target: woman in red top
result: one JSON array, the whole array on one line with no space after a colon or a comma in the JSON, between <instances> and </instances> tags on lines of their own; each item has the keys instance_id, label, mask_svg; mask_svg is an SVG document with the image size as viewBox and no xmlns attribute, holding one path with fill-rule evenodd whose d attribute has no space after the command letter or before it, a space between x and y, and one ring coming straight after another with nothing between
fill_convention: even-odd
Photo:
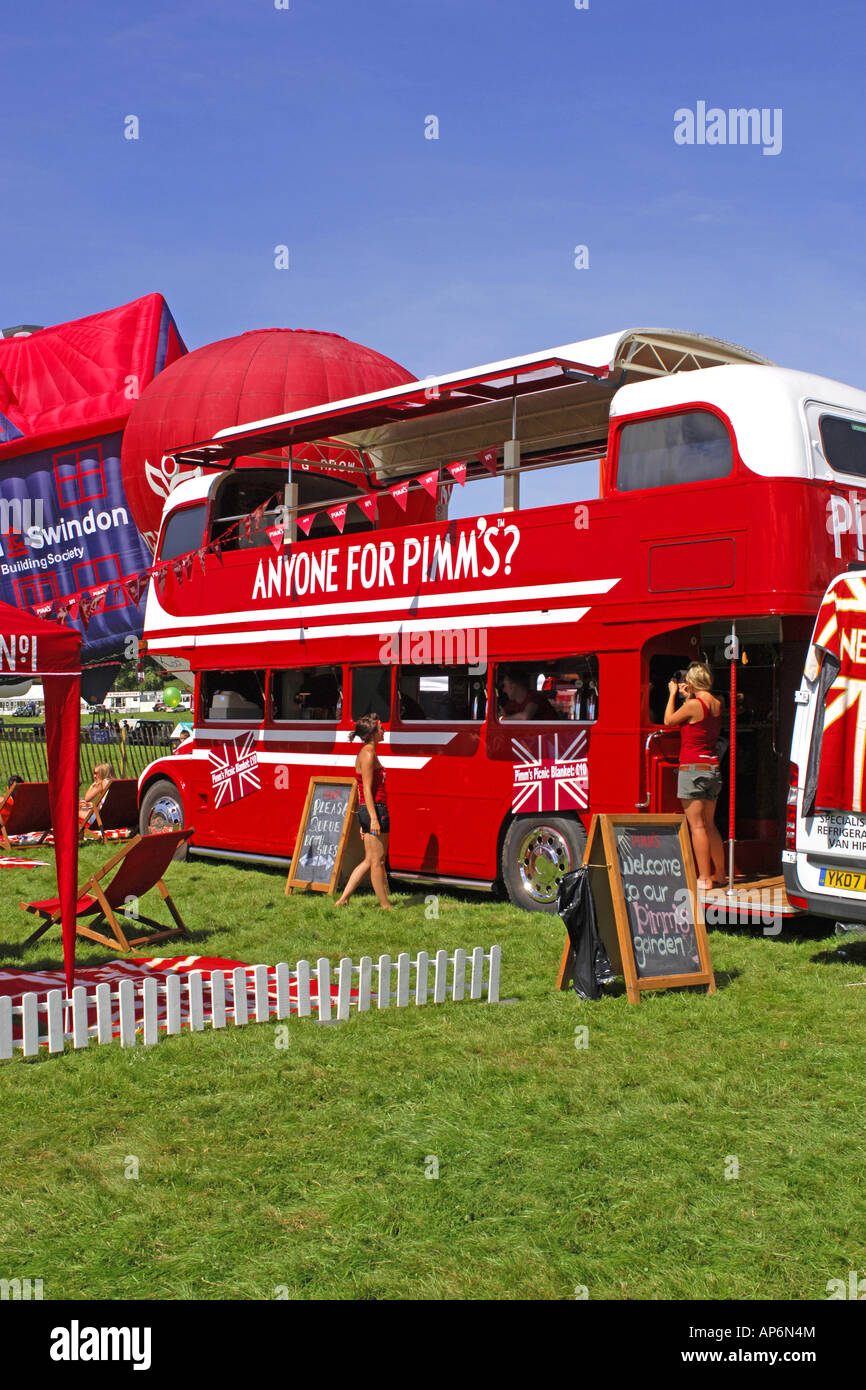
<instances>
[{"instance_id":1,"label":"woman in red top","mask_svg":"<svg viewBox=\"0 0 866 1390\"><path fill-rule=\"evenodd\" d=\"M338 907L344 905L368 873L380 905L384 909L390 909L385 861L390 828L385 787L385 773L378 759L376 749L384 731L378 715L370 713L362 717L356 724L351 738L362 738L363 746L356 761L355 772L359 793L359 807L358 812L361 834L365 849L365 860L353 870L337 903Z\"/></svg>"},{"instance_id":2,"label":"woman in red top","mask_svg":"<svg viewBox=\"0 0 866 1390\"><path fill-rule=\"evenodd\" d=\"M698 873L698 888L704 892L724 881L724 853L722 841L714 820L716 803L721 790L721 777L716 747L721 731L721 702L712 693L712 676L708 666L694 662L685 673L685 680L679 683L673 680L669 682L669 698L664 716L664 725L681 729L680 759L677 791L689 824ZM678 692L685 697L681 708L675 708Z\"/></svg>"}]
</instances>

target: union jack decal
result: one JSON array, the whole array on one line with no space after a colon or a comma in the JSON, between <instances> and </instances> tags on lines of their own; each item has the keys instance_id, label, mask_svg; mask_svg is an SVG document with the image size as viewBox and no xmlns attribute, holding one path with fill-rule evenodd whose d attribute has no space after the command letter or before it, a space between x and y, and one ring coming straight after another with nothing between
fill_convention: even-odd
<instances>
[{"instance_id":1,"label":"union jack decal","mask_svg":"<svg viewBox=\"0 0 866 1390\"><path fill-rule=\"evenodd\" d=\"M255 747L256 735L251 731L244 736L238 735L232 740L213 747L209 750L209 757L215 809L231 803L261 789L258 758Z\"/></svg>"},{"instance_id":2,"label":"union jack decal","mask_svg":"<svg viewBox=\"0 0 866 1390\"><path fill-rule=\"evenodd\" d=\"M537 735L533 738L512 738L512 757L514 761L514 772L512 808L514 812L530 809L542 812L549 812L570 809L586 810L589 804L588 733L584 728L577 733Z\"/></svg>"}]
</instances>

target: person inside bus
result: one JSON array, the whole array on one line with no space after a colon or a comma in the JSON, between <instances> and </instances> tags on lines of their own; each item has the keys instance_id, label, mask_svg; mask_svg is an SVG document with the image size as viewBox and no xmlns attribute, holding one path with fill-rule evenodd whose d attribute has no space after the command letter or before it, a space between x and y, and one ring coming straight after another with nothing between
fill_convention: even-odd
<instances>
[{"instance_id":1,"label":"person inside bus","mask_svg":"<svg viewBox=\"0 0 866 1390\"><path fill-rule=\"evenodd\" d=\"M88 789L79 802L79 829L91 826L95 820L95 812L101 804L114 777L113 769L110 763L100 763L93 768L93 779Z\"/></svg>"},{"instance_id":2,"label":"person inside bus","mask_svg":"<svg viewBox=\"0 0 866 1390\"><path fill-rule=\"evenodd\" d=\"M721 702L712 692L712 676L708 667L701 663L693 663L669 682L669 696L664 715L664 726L680 729L681 736L677 793L688 821L698 872L697 888L705 892L725 881L723 844L715 820L715 808L721 789L721 777L717 747L721 729ZM683 697L683 705L676 709L678 695Z\"/></svg>"},{"instance_id":3,"label":"person inside bus","mask_svg":"<svg viewBox=\"0 0 866 1390\"><path fill-rule=\"evenodd\" d=\"M350 739L361 738L363 745L355 762L355 774L358 785L359 803L358 815L361 835L365 850L365 859L352 872L336 905L343 906L368 873L381 908L390 910L386 869L386 858L390 826L385 785L385 774L377 755L377 746L384 733L379 716L370 712L357 721Z\"/></svg>"},{"instance_id":4,"label":"person inside bus","mask_svg":"<svg viewBox=\"0 0 866 1390\"><path fill-rule=\"evenodd\" d=\"M534 683L533 678L521 667L508 667L503 676L502 686L506 702L500 706L499 718L503 721L518 720L556 720L557 716L551 703L543 693L532 689Z\"/></svg>"}]
</instances>

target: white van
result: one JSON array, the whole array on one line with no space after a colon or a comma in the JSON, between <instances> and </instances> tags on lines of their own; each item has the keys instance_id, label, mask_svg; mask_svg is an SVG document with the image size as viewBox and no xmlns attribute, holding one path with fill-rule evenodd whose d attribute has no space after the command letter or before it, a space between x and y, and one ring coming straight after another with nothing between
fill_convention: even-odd
<instances>
[{"instance_id":1,"label":"white van","mask_svg":"<svg viewBox=\"0 0 866 1390\"><path fill-rule=\"evenodd\" d=\"M783 869L787 895L793 905L814 914L833 917L843 922L866 922L866 565L856 564L829 585L818 614L801 685L795 696L797 706L792 741Z\"/></svg>"}]
</instances>

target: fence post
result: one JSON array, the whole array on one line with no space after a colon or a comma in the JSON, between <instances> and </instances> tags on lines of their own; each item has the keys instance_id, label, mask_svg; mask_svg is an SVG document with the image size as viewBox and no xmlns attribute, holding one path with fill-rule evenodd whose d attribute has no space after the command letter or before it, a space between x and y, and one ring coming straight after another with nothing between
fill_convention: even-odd
<instances>
[{"instance_id":1,"label":"fence post","mask_svg":"<svg viewBox=\"0 0 866 1390\"><path fill-rule=\"evenodd\" d=\"M318 958L316 967L317 987L317 1010L319 1019L331 1019L332 1009L330 973L330 961L326 958Z\"/></svg>"},{"instance_id":2,"label":"fence post","mask_svg":"<svg viewBox=\"0 0 866 1390\"><path fill-rule=\"evenodd\" d=\"M97 985L95 993L97 1022L97 1040L99 1044L111 1042L113 1034L112 1022L111 990L108 982L103 982Z\"/></svg>"},{"instance_id":3,"label":"fence post","mask_svg":"<svg viewBox=\"0 0 866 1390\"><path fill-rule=\"evenodd\" d=\"M233 986L233 1011L235 1026L241 1026L247 1024L249 1020L249 1016L247 992L247 978L245 970L240 967L236 967L232 974Z\"/></svg>"},{"instance_id":4,"label":"fence post","mask_svg":"<svg viewBox=\"0 0 866 1390\"><path fill-rule=\"evenodd\" d=\"M254 981L254 996L255 1022L267 1022L270 1017L270 1007L267 965L261 964L254 967L253 975Z\"/></svg>"},{"instance_id":5,"label":"fence post","mask_svg":"<svg viewBox=\"0 0 866 1390\"><path fill-rule=\"evenodd\" d=\"M416 1005L422 1005L427 1003L427 985L429 958L428 952L420 951L416 963L416 982L415 1001Z\"/></svg>"},{"instance_id":6,"label":"fence post","mask_svg":"<svg viewBox=\"0 0 866 1390\"><path fill-rule=\"evenodd\" d=\"M436 951L435 962L433 1003L444 1003L447 995L448 952L444 949Z\"/></svg>"},{"instance_id":7,"label":"fence post","mask_svg":"<svg viewBox=\"0 0 866 1390\"><path fill-rule=\"evenodd\" d=\"M149 976L143 980L142 987L143 1013L143 1031L142 1040L145 1045L155 1045L158 1041L158 1023L157 1008L158 986L156 978Z\"/></svg>"},{"instance_id":8,"label":"fence post","mask_svg":"<svg viewBox=\"0 0 866 1390\"><path fill-rule=\"evenodd\" d=\"M8 1060L12 1058L13 1052L13 1018L11 998L3 995L0 999L0 1060Z\"/></svg>"},{"instance_id":9,"label":"fence post","mask_svg":"<svg viewBox=\"0 0 866 1390\"><path fill-rule=\"evenodd\" d=\"M410 957L407 952L403 952L398 955L397 966L397 979L396 1002L398 1008L408 1006L410 986Z\"/></svg>"},{"instance_id":10,"label":"fence post","mask_svg":"<svg viewBox=\"0 0 866 1390\"><path fill-rule=\"evenodd\" d=\"M63 1012L62 1001L63 995L61 990L51 990L47 996L47 1018L48 1048L50 1053L62 1052L64 1047Z\"/></svg>"},{"instance_id":11,"label":"fence post","mask_svg":"<svg viewBox=\"0 0 866 1390\"><path fill-rule=\"evenodd\" d=\"M378 969L379 974L378 983L378 993L377 1006L379 1010L386 1009L390 1007L392 959L388 953L379 956Z\"/></svg>"},{"instance_id":12,"label":"fence post","mask_svg":"<svg viewBox=\"0 0 866 1390\"><path fill-rule=\"evenodd\" d=\"M210 976L211 1004L211 1021L213 1029L223 1029L226 1025L225 973L221 970L214 970Z\"/></svg>"},{"instance_id":13,"label":"fence post","mask_svg":"<svg viewBox=\"0 0 866 1390\"><path fill-rule=\"evenodd\" d=\"M35 993L30 992L22 996L21 1007L23 1056L29 1056L38 1055L38 1021L37 998Z\"/></svg>"},{"instance_id":14,"label":"fence post","mask_svg":"<svg viewBox=\"0 0 866 1390\"><path fill-rule=\"evenodd\" d=\"M298 1017L309 1017L311 1013L310 983L311 973L310 963L306 960L297 961L296 969L297 991L297 1009Z\"/></svg>"},{"instance_id":15,"label":"fence post","mask_svg":"<svg viewBox=\"0 0 866 1390\"><path fill-rule=\"evenodd\" d=\"M338 1020L344 1021L348 1020L350 1012L351 989L354 966L350 958L344 957L339 961L337 981L338 990L336 1016Z\"/></svg>"},{"instance_id":16,"label":"fence post","mask_svg":"<svg viewBox=\"0 0 866 1390\"><path fill-rule=\"evenodd\" d=\"M491 947L489 962L489 971L487 995L489 1003L499 1002L499 992L501 957L501 948L498 944Z\"/></svg>"},{"instance_id":17,"label":"fence post","mask_svg":"<svg viewBox=\"0 0 866 1390\"><path fill-rule=\"evenodd\" d=\"M277 964L275 972L276 986L276 1019L282 1019L290 1017L290 995L289 991L290 981L289 967L285 962Z\"/></svg>"},{"instance_id":18,"label":"fence post","mask_svg":"<svg viewBox=\"0 0 866 1390\"><path fill-rule=\"evenodd\" d=\"M452 983L452 1000L462 1000L465 992L465 981L466 951L462 947L455 950L453 959L454 963Z\"/></svg>"},{"instance_id":19,"label":"fence post","mask_svg":"<svg viewBox=\"0 0 866 1390\"><path fill-rule=\"evenodd\" d=\"M484 948L479 946L473 949L471 960L470 991L470 996L472 1000L480 999L482 995L484 963Z\"/></svg>"},{"instance_id":20,"label":"fence post","mask_svg":"<svg viewBox=\"0 0 866 1390\"><path fill-rule=\"evenodd\" d=\"M371 1004L372 982L372 960L369 955L365 955L360 958L359 969L359 980L357 1008L359 1012L369 1010Z\"/></svg>"}]
</instances>

